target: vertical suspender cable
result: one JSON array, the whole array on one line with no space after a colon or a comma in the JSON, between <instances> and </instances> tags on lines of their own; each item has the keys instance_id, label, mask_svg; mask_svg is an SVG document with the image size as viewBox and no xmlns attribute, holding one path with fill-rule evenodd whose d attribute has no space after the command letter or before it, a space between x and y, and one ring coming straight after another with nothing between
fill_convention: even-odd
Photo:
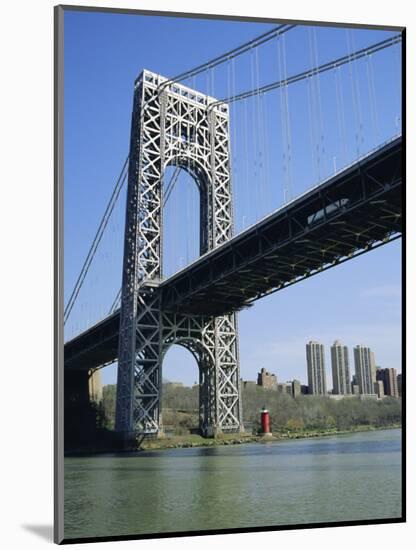
<instances>
[{"instance_id":1,"label":"vertical suspender cable","mask_svg":"<svg viewBox=\"0 0 416 550\"><path fill-rule=\"evenodd\" d=\"M257 157L257 148L256 127L257 129L255 110L255 105L252 104L252 138L253 160L253 179L251 183L251 188L253 191L252 200L254 200L256 207L255 211L256 213L256 220L259 216L259 203L257 193L257 180L258 176ZM250 53L251 74L252 88L255 89L255 76L254 63L253 48L251 48Z\"/></svg>"},{"instance_id":2,"label":"vertical suspender cable","mask_svg":"<svg viewBox=\"0 0 416 550\"><path fill-rule=\"evenodd\" d=\"M311 106L311 111L313 148L315 152L314 156L314 160L316 164L316 181L321 181L321 159L319 143L319 118L317 100L316 74L312 74L310 78ZM314 66L314 50L312 29L308 29L309 41L309 49L311 66Z\"/></svg>"},{"instance_id":3,"label":"vertical suspender cable","mask_svg":"<svg viewBox=\"0 0 416 550\"><path fill-rule=\"evenodd\" d=\"M335 80L336 92L337 110L339 131L340 139L340 143L342 148L343 158L343 165L347 164L348 160L347 146L346 125L345 118L344 101L342 84L341 79L341 67L337 66L334 68Z\"/></svg>"},{"instance_id":4,"label":"vertical suspender cable","mask_svg":"<svg viewBox=\"0 0 416 550\"><path fill-rule=\"evenodd\" d=\"M377 145L380 141L380 128L378 115L377 100L375 80L373 60L373 56L374 55L370 54L369 66L370 72L371 84L373 92L373 99L375 119L376 133L376 135Z\"/></svg>"},{"instance_id":5,"label":"vertical suspender cable","mask_svg":"<svg viewBox=\"0 0 416 550\"><path fill-rule=\"evenodd\" d=\"M210 80L209 67L207 67L205 71L206 79L206 95L210 96L209 90L210 92Z\"/></svg>"},{"instance_id":6,"label":"vertical suspender cable","mask_svg":"<svg viewBox=\"0 0 416 550\"><path fill-rule=\"evenodd\" d=\"M357 99L357 103L359 122L359 126L361 142L360 148L364 141L364 131L362 113L361 103L360 82L357 73L356 68L358 61L353 63L354 79L355 86L356 90ZM355 35L354 31L350 30L351 41L352 47L352 51L356 51Z\"/></svg>"},{"instance_id":7,"label":"vertical suspender cable","mask_svg":"<svg viewBox=\"0 0 416 550\"><path fill-rule=\"evenodd\" d=\"M369 66L369 56L367 55L365 59L365 64L367 80L367 84L369 103L372 126L374 143L374 144L377 142L376 133L375 117L372 92L370 77Z\"/></svg>"},{"instance_id":8,"label":"vertical suspender cable","mask_svg":"<svg viewBox=\"0 0 416 550\"><path fill-rule=\"evenodd\" d=\"M269 211L273 204L272 198L270 195L270 189L269 168L268 145L268 129L266 111L264 101L265 101L263 92L261 93L260 100L261 100L262 114L263 139L264 149L264 187L266 207Z\"/></svg>"},{"instance_id":9,"label":"vertical suspender cable","mask_svg":"<svg viewBox=\"0 0 416 550\"><path fill-rule=\"evenodd\" d=\"M321 96L320 75L318 71L316 73L317 101L318 117L319 131L320 147L322 155L322 160L324 163L325 157L324 123L323 116L322 101ZM313 44L314 58L315 68L319 67L318 49L316 33L316 28L313 28Z\"/></svg>"},{"instance_id":10,"label":"vertical suspender cable","mask_svg":"<svg viewBox=\"0 0 416 550\"><path fill-rule=\"evenodd\" d=\"M309 125L309 130L311 150L312 169L313 175L313 181L316 182L318 178L316 160L314 143L315 143L314 135L315 137L314 126L313 114L312 97L312 78L308 76L307 81L307 91L308 103Z\"/></svg>"},{"instance_id":11,"label":"vertical suspender cable","mask_svg":"<svg viewBox=\"0 0 416 550\"><path fill-rule=\"evenodd\" d=\"M263 145L262 140L263 136L262 125L262 114L261 110L259 88L260 88L259 71L258 46L255 49L255 55L256 69L255 73L256 79L256 87L257 91L256 95L257 115L257 120L256 129L258 137L258 142L259 150L258 148L259 164L259 181L255 183L258 188L259 192L259 209L262 213L262 208L264 201L264 188L263 184L264 172Z\"/></svg>"},{"instance_id":12,"label":"vertical suspender cable","mask_svg":"<svg viewBox=\"0 0 416 550\"><path fill-rule=\"evenodd\" d=\"M232 161L230 165L230 181L233 189L235 190L240 172L239 166L238 139L238 126L240 119L237 115L237 105L233 103L229 115L232 119L232 135L231 135L233 150ZM236 95L235 58L231 58L231 81L232 95ZM236 201L232 199L232 205L231 203L233 223L236 223ZM240 197L240 192L237 196Z\"/></svg>"},{"instance_id":13,"label":"vertical suspender cable","mask_svg":"<svg viewBox=\"0 0 416 550\"><path fill-rule=\"evenodd\" d=\"M288 84L286 83L284 87L285 91L285 112L286 122L287 144L287 155L288 175L289 195L291 199L293 196L292 159L292 148L291 129L290 116L289 99L289 95ZM285 82L287 79L287 67L286 44L286 39L283 35L283 58L284 76Z\"/></svg>"},{"instance_id":14,"label":"vertical suspender cable","mask_svg":"<svg viewBox=\"0 0 416 550\"><path fill-rule=\"evenodd\" d=\"M280 90L280 104L283 152L283 158L284 178L285 182L284 189L284 202L286 203L291 198L291 185L290 162L291 158L290 143L290 131L289 106L287 84L283 84ZM286 58L284 41L282 36L278 43L280 80L286 81Z\"/></svg>"},{"instance_id":15,"label":"vertical suspender cable","mask_svg":"<svg viewBox=\"0 0 416 550\"><path fill-rule=\"evenodd\" d=\"M398 69L398 73L396 78L396 82L398 83L399 96L398 101L399 111L395 118L395 122L396 134L402 133L401 115L401 111L402 89L401 91L402 83L402 44L400 40L396 45L397 56L396 65Z\"/></svg>"},{"instance_id":16,"label":"vertical suspender cable","mask_svg":"<svg viewBox=\"0 0 416 550\"><path fill-rule=\"evenodd\" d=\"M285 153L286 149L286 137L284 125L283 108L284 110L283 99L283 86L279 89L280 110L279 108L280 116L281 127L282 147L283 173L283 202L286 203L287 199L287 176L286 157ZM281 50L280 37L278 37L277 40L278 62L279 80L282 81L283 77L282 77L281 54Z\"/></svg>"},{"instance_id":17,"label":"vertical suspender cable","mask_svg":"<svg viewBox=\"0 0 416 550\"><path fill-rule=\"evenodd\" d=\"M248 148L248 122L247 103L247 99L244 99L244 146L245 168L245 197L244 212L248 214L248 209L250 205L249 180L249 171ZM245 216L243 216L243 229L245 226Z\"/></svg>"},{"instance_id":18,"label":"vertical suspender cable","mask_svg":"<svg viewBox=\"0 0 416 550\"><path fill-rule=\"evenodd\" d=\"M363 141L362 134L362 125L359 101L357 90L357 79L354 66L351 59L349 63L349 68L350 80L352 92L352 100L356 126L354 130L355 134L356 144L356 150L357 158L361 157L360 156L361 146L361 142ZM351 58L352 47L351 40L351 32L349 29L346 30L348 54Z\"/></svg>"}]
</instances>

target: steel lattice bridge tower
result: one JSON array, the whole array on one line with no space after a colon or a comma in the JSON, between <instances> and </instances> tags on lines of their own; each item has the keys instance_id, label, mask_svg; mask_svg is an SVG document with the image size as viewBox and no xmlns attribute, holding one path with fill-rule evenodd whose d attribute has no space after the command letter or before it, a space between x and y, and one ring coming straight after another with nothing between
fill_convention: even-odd
<instances>
[{"instance_id":1,"label":"steel lattice bridge tower","mask_svg":"<svg viewBox=\"0 0 416 550\"><path fill-rule=\"evenodd\" d=\"M233 235L232 187L230 173L230 142L228 106L223 104L212 105L218 100L144 70L135 83L130 146L119 341L116 416L116 430L128 438L138 434L156 434L162 429L161 402L163 356L172 344L184 346L192 353L198 363L200 393L199 418L201 433L206 436L214 435L219 432L243 430L236 313L214 316L207 314L184 314L164 310L158 285L163 279L162 247L163 237L163 179L166 168L170 165L179 166L190 174L198 186L200 198L200 255L210 251L229 240Z\"/></svg>"}]
</instances>

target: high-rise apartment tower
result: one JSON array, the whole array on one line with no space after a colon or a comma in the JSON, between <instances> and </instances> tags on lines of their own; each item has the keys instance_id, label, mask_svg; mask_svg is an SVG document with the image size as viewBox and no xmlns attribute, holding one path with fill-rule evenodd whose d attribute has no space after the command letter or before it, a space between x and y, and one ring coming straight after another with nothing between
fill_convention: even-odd
<instances>
[{"instance_id":1,"label":"high-rise apartment tower","mask_svg":"<svg viewBox=\"0 0 416 550\"><path fill-rule=\"evenodd\" d=\"M359 387L360 394L367 395L374 394L375 370L375 361L374 354L369 347L358 345L354 349L354 357L356 380Z\"/></svg>"},{"instance_id":2,"label":"high-rise apartment tower","mask_svg":"<svg viewBox=\"0 0 416 550\"><path fill-rule=\"evenodd\" d=\"M318 342L310 341L306 346L307 367L308 375L308 393L315 395L326 395L327 393L324 352L324 346Z\"/></svg>"},{"instance_id":3,"label":"high-rise apartment tower","mask_svg":"<svg viewBox=\"0 0 416 550\"><path fill-rule=\"evenodd\" d=\"M346 395L351 394L351 382L349 364L348 350L347 346L342 345L337 339L331 347L331 359L333 383L333 394Z\"/></svg>"}]
</instances>

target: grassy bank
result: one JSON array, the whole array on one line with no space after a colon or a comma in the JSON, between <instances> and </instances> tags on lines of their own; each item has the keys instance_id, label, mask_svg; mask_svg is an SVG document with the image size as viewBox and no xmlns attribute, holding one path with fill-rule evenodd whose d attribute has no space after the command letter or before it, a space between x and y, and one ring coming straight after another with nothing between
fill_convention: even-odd
<instances>
[{"instance_id":1,"label":"grassy bank","mask_svg":"<svg viewBox=\"0 0 416 550\"><path fill-rule=\"evenodd\" d=\"M304 439L340 435L344 435L359 432L365 432L397 428L401 428L401 424L392 424L388 426L379 427L364 425L342 430L335 429L335 428L323 430L283 431L274 432L271 436L265 437L248 433L236 434L220 434L215 438L204 438L198 434L175 435L153 439L149 439L142 442L140 448L142 450L157 450L177 448L206 447L210 447L226 445L238 445L248 443L264 443L274 441L280 441L298 439Z\"/></svg>"}]
</instances>

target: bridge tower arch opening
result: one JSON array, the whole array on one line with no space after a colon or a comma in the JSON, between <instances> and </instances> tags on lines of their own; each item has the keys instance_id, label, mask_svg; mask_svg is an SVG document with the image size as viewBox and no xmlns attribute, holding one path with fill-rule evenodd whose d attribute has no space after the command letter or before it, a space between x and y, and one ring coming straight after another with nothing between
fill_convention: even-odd
<instances>
[{"instance_id":1,"label":"bridge tower arch opening","mask_svg":"<svg viewBox=\"0 0 416 550\"><path fill-rule=\"evenodd\" d=\"M168 277L198 258L202 252L200 244L204 241L203 228L207 225L201 223L204 214L200 209L207 203L202 196L205 192L205 184L200 182L196 175L187 167L183 167L175 160L165 167L163 181L163 203L162 226L162 266L161 273L163 278Z\"/></svg>"},{"instance_id":2,"label":"bridge tower arch opening","mask_svg":"<svg viewBox=\"0 0 416 550\"><path fill-rule=\"evenodd\" d=\"M200 190L200 254L214 249L231 238L233 234L233 216L230 165L228 106L216 103L216 99L145 70L136 81L135 86L132 117L126 214L118 360L116 420L116 430L129 439L141 434L158 434L160 424L161 372L164 344L174 338L183 342L198 341L211 358L206 368L204 382L205 407L209 409L203 413L205 419L204 434L211 435L223 431L243 431L242 416L236 315L232 313L221 316L189 315L164 308L158 287L163 277L163 177L167 166L176 165L186 170L195 180ZM178 209L186 216L182 204Z\"/></svg>"},{"instance_id":3,"label":"bridge tower arch opening","mask_svg":"<svg viewBox=\"0 0 416 550\"><path fill-rule=\"evenodd\" d=\"M166 364L168 360L166 357L173 348L181 348L189 353L193 358L193 363L192 368L196 366L197 370L194 374L197 379L197 394L195 394L195 387L188 388L188 397L197 401L198 415L197 426L201 435L206 436L216 435L212 430L212 426L214 419L210 416L213 409L213 404L215 397L212 392L214 386L210 377L214 371L214 359L206 346L195 337L179 337L171 335L164 340L161 360L163 377L166 378ZM167 424L164 406L175 391L175 384L170 388L165 385L165 391L169 391L171 395L167 396L162 393L160 423L164 430ZM176 381L182 376L173 374L172 381ZM178 365L176 363L175 368L175 372L177 372Z\"/></svg>"}]
</instances>

